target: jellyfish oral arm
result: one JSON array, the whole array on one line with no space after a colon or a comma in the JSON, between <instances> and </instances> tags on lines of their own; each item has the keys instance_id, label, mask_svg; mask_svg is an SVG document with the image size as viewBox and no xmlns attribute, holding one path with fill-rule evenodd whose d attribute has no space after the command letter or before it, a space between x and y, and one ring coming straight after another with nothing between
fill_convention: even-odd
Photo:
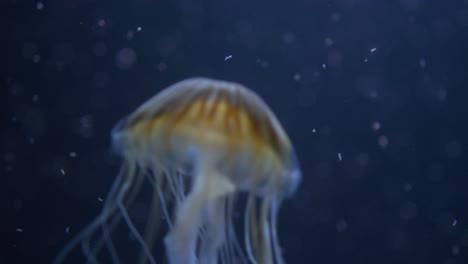
<instances>
[{"instance_id":1,"label":"jellyfish oral arm","mask_svg":"<svg viewBox=\"0 0 468 264\"><path fill-rule=\"evenodd\" d=\"M235 190L234 186L225 176L218 173L210 163L201 162L194 177L194 183L189 194L183 203L177 208L175 224L166 237L165 242L168 258L170 264L179 264L183 263L192 264L196 264L196 246L200 227L204 224L210 224L209 228L221 228L211 225L215 223L223 222L215 218L220 214L216 213L223 209L219 202L222 198ZM213 240L208 242L202 238L202 244L205 243L205 252L199 253L207 262L207 264L216 263L216 254L218 247L224 242L222 237L218 239L206 238Z\"/></svg>"}]
</instances>

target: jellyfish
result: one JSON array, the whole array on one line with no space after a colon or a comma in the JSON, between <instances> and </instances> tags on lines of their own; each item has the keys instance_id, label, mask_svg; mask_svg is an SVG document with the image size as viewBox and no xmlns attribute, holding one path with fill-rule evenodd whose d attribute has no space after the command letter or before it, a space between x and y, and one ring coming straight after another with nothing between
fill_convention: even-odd
<instances>
[{"instance_id":1,"label":"jellyfish","mask_svg":"<svg viewBox=\"0 0 468 264\"><path fill-rule=\"evenodd\" d=\"M191 78L172 85L150 99L116 124L111 133L113 148L123 159L120 171L108 194L101 212L96 219L70 241L55 259L55 263L67 262L71 252L80 247L87 263L126 263L123 259L127 249L118 248L122 238L117 234L118 226L124 226L138 248L136 255L127 262L136 263L202 264L230 263L279 264L284 263L277 233L277 217L281 202L295 193L301 180L301 173L291 141L275 116L263 100L252 91L240 84L205 78ZM132 208L145 190L149 207L144 210L147 214L139 217ZM164 253L158 257L154 248L159 236ZM240 216L235 215L236 210L241 211ZM163 228L165 233L158 236Z\"/></svg>"}]
</instances>

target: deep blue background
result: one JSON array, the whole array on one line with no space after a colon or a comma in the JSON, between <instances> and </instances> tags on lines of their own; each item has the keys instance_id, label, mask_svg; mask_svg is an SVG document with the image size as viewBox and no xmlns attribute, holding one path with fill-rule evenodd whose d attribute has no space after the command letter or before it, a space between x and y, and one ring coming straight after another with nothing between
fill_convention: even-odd
<instances>
[{"instance_id":1,"label":"deep blue background","mask_svg":"<svg viewBox=\"0 0 468 264\"><path fill-rule=\"evenodd\" d=\"M204 76L243 83L260 94L276 113L295 145L303 171L303 182L296 196L285 203L281 211L279 232L285 256L289 263L438 263L445 264L468 263L467 159L468 1L408 0L195 1L119 0L50 0L41 5L34 1L3 0L0 6L1 59L0 68L1 113L0 170L0 263L48 263L70 237L97 214L101 206L96 197L104 197L118 169L119 160L111 155L109 133L114 123L164 87L187 77ZM64 232L69 225L71 234Z\"/></svg>"}]
</instances>

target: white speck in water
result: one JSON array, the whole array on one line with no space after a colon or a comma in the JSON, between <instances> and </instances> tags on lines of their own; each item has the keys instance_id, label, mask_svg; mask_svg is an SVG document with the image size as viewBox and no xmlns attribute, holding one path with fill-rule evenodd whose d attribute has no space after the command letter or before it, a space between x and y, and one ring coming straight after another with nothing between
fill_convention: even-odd
<instances>
[{"instance_id":1,"label":"white speck in water","mask_svg":"<svg viewBox=\"0 0 468 264\"><path fill-rule=\"evenodd\" d=\"M368 62L368 58L366 56L364 59L364 62Z\"/></svg>"},{"instance_id":2,"label":"white speck in water","mask_svg":"<svg viewBox=\"0 0 468 264\"><path fill-rule=\"evenodd\" d=\"M65 175L65 173L64 169L60 169L61 174L64 175Z\"/></svg>"},{"instance_id":3,"label":"white speck in water","mask_svg":"<svg viewBox=\"0 0 468 264\"><path fill-rule=\"evenodd\" d=\"M65 229L65 232L68 234L70 230L70 228L68 225Z\"/></svg>"},{"instance_id":4,"label":"white speck in water","mask_svg":"<svg viewBox=\"0 0 468 264\"><path fill-rule=\"evenodd\" d=\"M139 32L143 29L141 28L143 27L139 26L136 28L137 32Z\"/></svg>"},{"instance_id":5,"label":"white speck in water","mask_svg":"<svg viewBox=\"0 0 468 264\"><path fill-rule=\"evenodd\" d=\"M75 152L71 152L70 151L69 156L73 158L76 157L77 157L77 153Z\"/></svg>"},{"instance_id":6,"label":"white speck in water","mask_svg":"<svg viewBox=\"0 0 468 264\"><path fill-rule=\"evenodd\" d=\"M338 158L341 162L342 160L342 154L340 153L338 153Z\"/></svg>"},{"instance_id":7,"label":"white speck in water","mask_svg":"<svg viewBox=\"0 0 468 264\"><path fill-rule=\"evenodd\" d=\"M454 228L457 224L457 220L455 219L452 224L452 225Z\"/></svg>"},{"instance_id":8,"label":"white speck in water","mask_svg":"<svg viewBox=\"0 0 468 264\"><path fill-rule=\"evenodd\" d=\"M17 228L16 231L19 232L23 232L24 230L20 228Z\"/></svg>"},{"instance_id":9,"label":"white speck in water","mask_svg":"<svg viewBox=\"0 0 468 264\"><path fill-rule=\"evenodd\" d=\"M377 50L377 48L374 48L370 49L370 52L373 53Z\"/></svg>"},{"instance_id":10,"label":"white speck in water","mask_svg":"<svg viewBox=\"0 0 468 264\"><path fill-rule=\"evenodd\" d=\"M103 202L103 198L99 197L97 199L99 202Z\"/></svg>"},{"instance_id":11,"label":"white speck in water","mask_svg":"<svg viewBox=\"0 0 468 264\"><path fill-rule=\"evenodd\" d=\"M36 3L36 9L39 10L43 10L44 6L44 3L39 1L39 2Z\"/></svg>"},{"instance_id":12,"label":"white speck in water","mask_svg":"<svg viewBox=\"0 0 468 264\"><path fill-rule=\"evenodd\" d=\"M326 64L322 64L322 68L325 69L326 69L327 65L326 67Z\"/></svg>"},{"instance_id":13,"label":"white speck in water","mask_svg":"<svg viewBox=\"0 0 468 264\"><path fill-rule=\"evenodd\" d=\"M314 129L316 128L312 129L312 133L316 133L316 129Z\"/></svg>"},{"instance_id":14,"label":"white speck in water","mask_svg":"<svg viewBox=\"0 0 468 264\"><path fill-rule=\"evenodd\" d=\"M229 56L226 56L224 60L226 61L232 58L232 55L227 55Z\"/></svg>"}]
</instances>

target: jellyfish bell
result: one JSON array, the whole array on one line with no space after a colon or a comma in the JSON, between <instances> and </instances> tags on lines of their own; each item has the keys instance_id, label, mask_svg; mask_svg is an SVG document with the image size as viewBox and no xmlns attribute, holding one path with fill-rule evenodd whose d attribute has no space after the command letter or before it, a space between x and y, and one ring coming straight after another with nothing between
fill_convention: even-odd
<instances>
[{"instance_id":1,"label":"jellyfish bell","mask_svg":"<svg viewBox=\"0 0 468 264\"><path fill-rule=\"evenodd\" d=\"M118 123L112 131L113 149L123 157L122 169L111 190L100 216L74 239L56 259L61 263L71 249L81 243L85 257L91 262L98 260L105 248L114 262L122 262L112 240L113 228L121 222L126 224L141 248L137 261L156 263L152 248L159 228L159 222L162 215L169 228L163 239L169 264L256 263L260 264L283 263L276 231L276 222L279 206L283 198L293 195L302 179L294 149L287 135L272 112L259 96L240 84L203 78L193 78L176 83L150 99ZM144 228L137 229L129 212L135 198L142 189L143 179L148 179L153 191L153 197L150 212ZM243 217L243 248L238 240L233 215L240 192L247 195ZM92 236L99 239L91 246ZM101 229L101 235L95 235Z\"/></svg>"}]
</instances>

